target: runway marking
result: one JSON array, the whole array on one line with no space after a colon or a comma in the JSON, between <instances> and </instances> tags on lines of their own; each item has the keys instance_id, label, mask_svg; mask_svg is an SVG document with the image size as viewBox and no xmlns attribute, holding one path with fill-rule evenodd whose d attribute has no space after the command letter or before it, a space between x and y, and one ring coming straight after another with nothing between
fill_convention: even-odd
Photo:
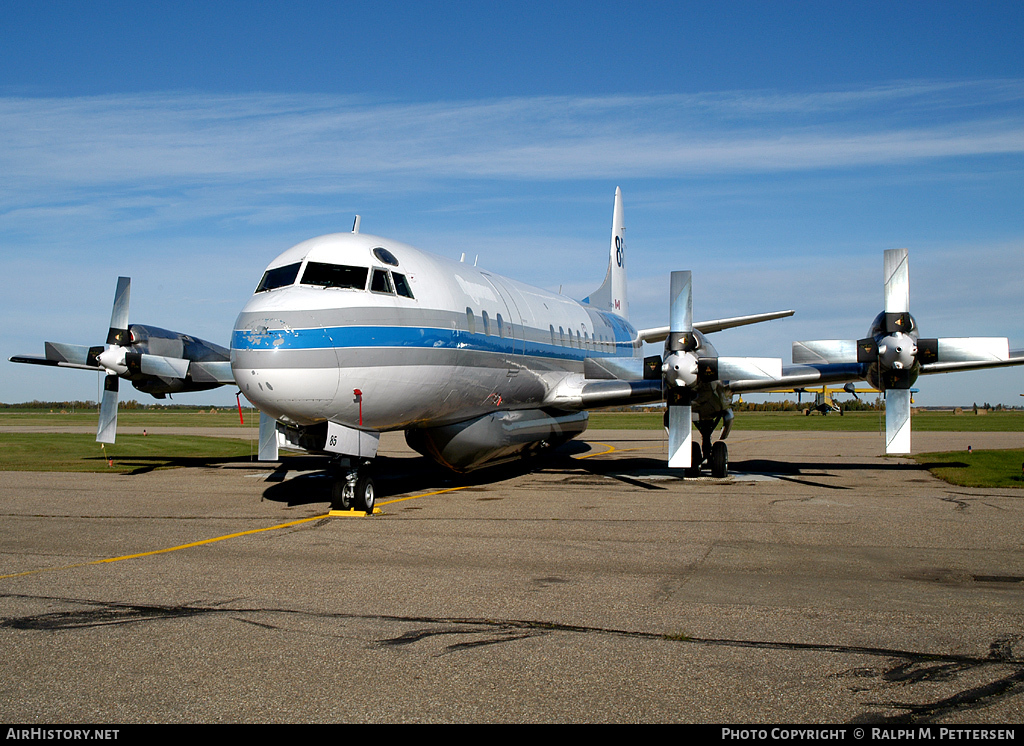
<instances>
[{"instance_id":1,"label":"runway marking","mask_svg":"<svg viewBox=\"0 0 1024 746\"><path fill-rule=\"evenodd\" d=\"M442 494L465 489L474 485L467 485L458 487L448 488L433 492L409 496L380 502L376 504L383 506L414 499Z\"/></svg>"},{"instance_id":2,"label":"runway marking","mask_svg":"<svg viewBox=\"0 0 1024 746\"><path fill-rule=\"evenodd\" d=\"M6 579L53 571L78 568L152 556L214 543L229 539L296 526L330 517L330 514L324 514L272 526L239 532L162 549L62 566L41 568L23 572L4 575L0 575L0 579ZM380 502L381 506L424 497L432 496L465 489L470 485L467 485Z\"/></svg>"},{"instance_id":3,"label":"runway marking","mask_svg":"<svg viewBox=\"0 0 1024 746\"><path fill-rule=\"evenodd\" d=\"M0 579L5 579L30 575L45 572L91 566L156 555L209 544L233 538L290 527L329 517L325 514L273 526L250 530L207 539L167 548L145 552L62 566L44 568L6 575L0 575Z\"/></svg>"},{"instance_id":4,"label":"runway marking","mask_svg":"<svg viewBox=\"0 0 1024 746\"><path fill-rule=\"evenodd\" d=\"M613 452L620 451L614 446L606 443L593 441L589 443L600 445L607 446L607 450L599 452L591 453L579 456L573 456L573 459L580 460L603 455ZM622 449L622 452L635 450L637 449Z\"/></svg>"}]
</instances>

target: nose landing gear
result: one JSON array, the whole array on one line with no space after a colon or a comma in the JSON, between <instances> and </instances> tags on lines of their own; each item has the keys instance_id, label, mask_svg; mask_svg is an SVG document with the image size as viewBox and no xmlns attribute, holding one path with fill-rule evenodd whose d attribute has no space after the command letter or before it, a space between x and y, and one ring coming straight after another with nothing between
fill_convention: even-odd
<instances>
[{"instance_id":1,"label":"nose landing gear","mask_svg":"<svg viewBox=\"0 0 1024 746\"><path fill-rule=\"evenodd\" d=\"M353 459L341 458L333 462L330 470L332 481L332 510L360 511L372 516L374 511L375 497L375 483L369 472L371 462L367 460L362 463L353 463Z\"/></svg>"}]
</instances>

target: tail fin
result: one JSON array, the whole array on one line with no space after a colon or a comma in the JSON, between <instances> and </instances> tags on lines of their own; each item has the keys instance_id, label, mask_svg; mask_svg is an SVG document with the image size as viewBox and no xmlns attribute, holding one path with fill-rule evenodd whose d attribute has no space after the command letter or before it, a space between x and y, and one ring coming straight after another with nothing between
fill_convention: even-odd
<instances>
[{"instance_id":1,"label":"tail fin","mask_svg":"<svg viewBox=\"0 0 1024 746\"><path fill-rule=\"evenodd\" d=\"M617 186L615 193L609 263L607 273L602 286L582 301L601 310L612 312L627 320L628 314L625 232L621 191Z\"/></svg>"}]
</instances>

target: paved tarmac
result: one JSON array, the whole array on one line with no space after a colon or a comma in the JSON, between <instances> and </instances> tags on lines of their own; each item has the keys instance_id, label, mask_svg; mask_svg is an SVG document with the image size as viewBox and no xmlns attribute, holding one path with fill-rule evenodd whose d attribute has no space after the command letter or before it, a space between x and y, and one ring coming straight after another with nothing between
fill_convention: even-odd
<instances>
[{"instance_id":1,"label":"paved tarmac","mask_svg":"<svg viewBox=\"0 0 1024 746\"><path fill-rule=\"evenodd\" d=\"M680 480L665 474L663 432L596 430L531 471L509 467L455 479L408 451L400 435L382 439L379 486L382 515L370 518L329 518L327 484L317 459L291 457L285 469L242 463L121 475L3 472L0 482L0 721L29 723L238 722L548 722L1021 723L1024 714L1024 491L952 488L906 460L881 458L878 434L738 432L730 437L731 479ZM1021 433L914 434L917 451L1022 446Z\"/></svg>"}]
</instances>

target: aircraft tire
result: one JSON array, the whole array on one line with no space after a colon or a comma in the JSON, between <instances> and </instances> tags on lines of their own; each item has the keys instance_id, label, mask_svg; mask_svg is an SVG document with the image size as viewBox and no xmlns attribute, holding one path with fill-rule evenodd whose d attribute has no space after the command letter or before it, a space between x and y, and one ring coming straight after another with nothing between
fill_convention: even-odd
<instances>
[{"instance_id":1,"label":"aircraft tire","mask_svg":"<svg viewBox=\"0 0 1024 746\"><path fill-rule=\"evenodd\" d=\"M713 444L711 452L711 470L713 478L725 478L728 474L728 452L727 445L722 441L718 441Z\"/></svg>"},{"instance_id":2,"label":"aircraft tire","mask_svg":"<svg viewBox=\"0 0 1024 746\"><path fill-rule=\"evenodd\" d=\"M335 476L332 481L331 489L332 501L332 509L349 510L352 506L352 496L347 488L348 484L347 480L341 476Z\"/></svg>"},{"instance_id":3,"label":"aircraft tire","mask_svg":"<svg viewBox=\"0 0 1024 746\"><path fill-rule=\"evenodd\" d=\"M700 444L693 441L692 445L691 466L686 469L685 476L691 478L695 478L700 476L701 466L703 458Z\"/></svg>"},{"instance_id":4,"label":"aircraft tire","mask_svg":"<svg viewBox=\"0 0 1024 746\"><path fill-rule=\"evenodd\" d=\"M362 476L357 480L355 488L354 503L353 507L357 510L361 510L372 515L375 501L375 485L373 479L368 476Z\"/></svg>"}]
</instances>

